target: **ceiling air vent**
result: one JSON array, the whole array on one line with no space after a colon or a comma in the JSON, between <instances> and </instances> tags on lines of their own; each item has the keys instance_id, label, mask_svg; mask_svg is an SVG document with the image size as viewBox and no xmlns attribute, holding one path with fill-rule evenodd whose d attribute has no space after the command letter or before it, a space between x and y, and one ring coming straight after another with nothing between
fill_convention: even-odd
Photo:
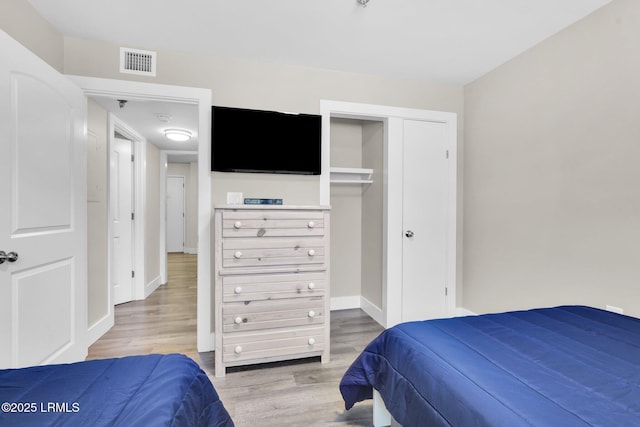
<instances>
[{"instance_id":1,"label":"ceiling air vent","mask_svg":"<svg viewBox=\"0 0 640 427\"><path fill-rule=\"evenodd\" d=\"M120 72L122 73L152 76L156 76L156 52L120 47Z\"/></svg>"}]
</instances>

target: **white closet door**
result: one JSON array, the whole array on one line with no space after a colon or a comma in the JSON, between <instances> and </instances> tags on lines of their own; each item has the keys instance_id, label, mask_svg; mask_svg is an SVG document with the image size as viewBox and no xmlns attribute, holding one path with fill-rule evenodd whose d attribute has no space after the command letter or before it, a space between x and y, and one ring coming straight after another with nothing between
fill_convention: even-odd
<instances>
[{"instance_id":1,"label":"white closet door","mask_svg":"<svg viewBox=\"0 0 640 427\"><path fill-rule=\"evenodd\" d=\"M446 124L437 122L404 120L403 175L403 269L402 292L402 321L409 321L446 316L446 300L447 248L446 244L448 193L448 162L446 154Z\"/></svg>"}]
</instances>

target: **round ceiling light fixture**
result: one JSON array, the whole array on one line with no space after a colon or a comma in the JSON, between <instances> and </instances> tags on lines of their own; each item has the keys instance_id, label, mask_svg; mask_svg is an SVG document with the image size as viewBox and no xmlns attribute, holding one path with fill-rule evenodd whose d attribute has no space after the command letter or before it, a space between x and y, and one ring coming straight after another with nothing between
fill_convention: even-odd
<instances>
[{"instance_id":1,"label":"round ceiling light fixture","mask_svg":"<svg viewBox=\"0 0 640 427\"><path fill-rule=\"evenodd\" d=\"M165 136L172 141L183 142L190 140L192 135L190 131L179 129L166 129L164 132Z\"/></svg>"}]
</instances>

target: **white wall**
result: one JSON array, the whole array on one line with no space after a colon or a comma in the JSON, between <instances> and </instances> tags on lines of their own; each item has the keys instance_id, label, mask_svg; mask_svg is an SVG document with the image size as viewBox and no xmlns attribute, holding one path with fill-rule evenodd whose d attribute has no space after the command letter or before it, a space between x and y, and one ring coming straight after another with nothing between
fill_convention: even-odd
<instances>
[{"instance_id":1,"label":"white wall","mask_svg":"<svg viewBox=\"0 0 640 427\"><path fill-rule=\"evenodd\" d=\"M609 5L495 70L465 88L464 267L463 307L478 313L491 311L563 304L587 304L603 308L608 304L624 308L625 312L640 317L640 201L638 160L640 156L640 3L636 0L615 0Z\"/></svg>"}]
</instances>

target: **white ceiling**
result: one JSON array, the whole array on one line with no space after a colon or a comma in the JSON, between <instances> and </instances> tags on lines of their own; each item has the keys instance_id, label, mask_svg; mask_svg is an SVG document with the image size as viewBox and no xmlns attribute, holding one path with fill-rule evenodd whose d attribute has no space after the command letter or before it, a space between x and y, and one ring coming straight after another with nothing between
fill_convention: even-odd
<instances>
[{"instance_id":1,"label":"white ceiling","mask_svg":"<svg viewBox=\"0 0 640 427\"><path fill-rule=\"evenodd\" d=\"M611 1L607 0L370 0L365 8L356 0L193 0L169 1L147 0L28 0L40 14L66 36L107 42L122 46L150 50L170 50L352 72L413 79L434 83L465 85ZM152 114L160 107L146 111Z\"/></svg>"},{"instance_id":2,"label":"white ceiling","mask_svg":"<svg viewBox=\"0 0 640 427\"><path fill-rule=\"evenodd\" d=\"M123 46L154 50L166 49L305 66L416 79L437 83L466 84L609 2L611 0L370 0L366 8L354 0L200 0L161 1L155 0L28 0L36 10L65 35L114 43Z\"/></svg>"},{"instance_id":3,"label":"white ceiling","mask_svg":"<svg viewBox=\"0 0 640 427\"><path fill-rule=\"evenodd\" d=\"M190 104L151 101L129 100L120 107L120 102L115 99L104 97L93 97L95 101L108 111L112 113L161 150L198 151L198 110L196 105ZM193 134L188 142L173 142L165 137L164 130L172 128L187 130ZM195 161L195 156L180 156L169 158L174 162L186 162ZM159 115L163 117L166 121L160 120Z\"/></svg>"}]
</instances>

